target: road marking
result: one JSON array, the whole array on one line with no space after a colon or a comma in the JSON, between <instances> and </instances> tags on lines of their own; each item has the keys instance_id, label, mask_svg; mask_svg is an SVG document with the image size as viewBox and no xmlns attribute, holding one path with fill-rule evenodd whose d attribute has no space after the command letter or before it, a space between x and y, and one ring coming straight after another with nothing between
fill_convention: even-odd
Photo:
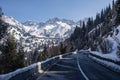
<instances>
[{"instance_id":1,"label":"road marking","mask_svg":"<svg viewBox=\"0 0 120 80\"><path fill-rule=\"evenodd\" d=\"M78 57L77 56L77 61L78 67L80 71L86 80L90 80L88 78L83 71L79 63Z\"/></svg>"},{"instance_id":2,"label":"road marking","mask_svg":"<svg viewBox=\"0 0 120 80\"><path fill-rule=\"evenodd\" d=\"M52 74L63 73L68 73L66 74L70 73L73 73L75 71L47 71L44 73L48 74Z\"/></svg>"},{"instance_id":3,"label":"road marking","mask_svg":"<svg viewBox=\"0 0 120 80\"><path fill-rule=\"evenodd\" d=\"M62 60L72 60L74 58L62 58Z\"/></svg>"}]
</instances>

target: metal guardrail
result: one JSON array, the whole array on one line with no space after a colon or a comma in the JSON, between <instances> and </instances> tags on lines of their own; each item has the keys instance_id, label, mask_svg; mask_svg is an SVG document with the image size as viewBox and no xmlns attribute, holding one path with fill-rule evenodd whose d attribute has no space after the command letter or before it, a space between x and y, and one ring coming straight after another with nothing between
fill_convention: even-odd
<instances>
[{"instance_id":1,"label":"metal guardrail","mask_svg":"<svg viewBox=\"0 0 120 80\"><path fill-rule=\"evenodd\" d=\"M38 62L27 67L26 67L19 69L15 70L17 71L11 72L7 74L0 75L0 80L34 80L32 78L34 77L32 76L37 76L38 73L39 75L43 73L45 72L43 71L45 71L54 64L58 62L62 57L67 57L65 56L69 55L73 53L65 53L67 54L60 55L53 57L41 62Z\"/></svg>"}]
</instances>

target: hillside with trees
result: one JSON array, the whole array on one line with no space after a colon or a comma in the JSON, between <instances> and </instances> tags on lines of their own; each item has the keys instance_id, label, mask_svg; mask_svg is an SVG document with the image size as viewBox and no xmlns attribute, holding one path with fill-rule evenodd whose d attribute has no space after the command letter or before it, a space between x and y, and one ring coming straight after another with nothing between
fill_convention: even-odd
<instances>
[{"instance_id":1,"label":"hillside with trees","mask_svg":"<svg viewBox=\"0 0 120 80\"><path fill-rule=\"evenodd\" d=\"M24 53L21 51L23 50L22 47L21 45L18 49L16 42L16 41L12 33L10 34L9 32L8 34L9 24L5 23L2 19L3 13L1 12L2 14L0 16L0 74L7 73L13 71L17 69L25 66Z\"/></svg>"},{"instance_id":2,"label":"hillside with trees","mask_svg":"<svg viewBox=\"0 0 120 80\"><path fill-rule=\"evenodd\" d=\"M91 17L88 18L87 22L81 21L83 23L79 23L83 25L77 26L76 26L75 30L71 36L67 41L74 43L74 44L78 50L85 49L90 49L94 51L98 51L96 50L101 49L103 53L110 53L108 52L112 51L110 47L112 47L112 43L108 40L104 40L109 36L113 37L115 32L117 36L118 32L119 34L119 30L117 28L120 24L120 0L117 0L116 2L113 0L112 5L111 7L111 5L107 6L104 10L103 8L100 13L97 13L95 19L94 19Z\"/></svg>"}]
</instances>

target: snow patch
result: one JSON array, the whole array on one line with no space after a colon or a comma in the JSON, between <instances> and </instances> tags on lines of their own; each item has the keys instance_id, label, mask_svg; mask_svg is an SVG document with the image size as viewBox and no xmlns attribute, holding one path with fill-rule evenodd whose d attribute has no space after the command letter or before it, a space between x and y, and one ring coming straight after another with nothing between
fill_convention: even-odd
<instances>
[{"instance_id":1,"label":"snow patch","mask_svg":"<svg viewBox=\"0 0 120 80\"><path fill-rule=\"evenodd\" d=\"M73 54L77 54L78 52L77 48L73 53Z\"/></svg>"},{"instance_id":2,"label":"snow patch","mask_svg":"<svg viewBox=\"0 0 120 80\"><path fill-rule=\"evenodd\" d=\"M99 63L100 63L105 66L115 71L120 72L120 65L118 65L114 63L108 61L102 60L92 56L89 56L89 57Z\"/></svg>"},{"instance_id":3,"label":"snow patch","mask_svg":"<svg viewBox=\"0 0 120 80\"><path fill-rule=\"evenodd\" d=\"M91 51L90 53L104 58L109 59L116 61L120 61L120 58L117 56L116 51L115 49L114 51L108 54L104 54L100 52L95 51Z\"/></svg>"}]
</instances>

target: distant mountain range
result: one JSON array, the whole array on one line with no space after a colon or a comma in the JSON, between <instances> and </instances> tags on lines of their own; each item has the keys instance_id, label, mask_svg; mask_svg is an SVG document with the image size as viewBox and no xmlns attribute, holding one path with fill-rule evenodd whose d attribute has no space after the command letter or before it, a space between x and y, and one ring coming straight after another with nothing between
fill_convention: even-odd
<instances>
[{"instance_id":1,"label":"distant mountain range","mask_svg":"<svg viewBox=\"0 0 120 80\"><path fill-rule=\"evenodd\" d=\"M72 32L73 32L75 27L77 23L73 22L75 21L69 20L56 18L50 19L44 23L43 22L27 21L23 23L21 23L14 19L13 17L3 16L3 20L7 23L12 26L11 28L12 32L14 30L16 34L15 37L16 35L17 37L16 36L17 40L19 36L20 37L19 35L22 35L20 36L24 35L26 33L33 36L38 37L45 37L60 38L65 38L69 37ZM19 34L18 36L17 33L19 33Z\"/></svg>"},{"instance_id":2,"label":"distant mountain range","mask_svg":"<svg viewBox=\"0 0 120 80\"><path fill-rule=\"evenodd\" d=\"M21 23L13 18L14 17L10 17L3 15L2 17L3 21L9 24L10 26L8 32L8 33L11 32L13 33L15 38L18 42L22 42L24 44L27 51L31 50L31 48L35 48L41 45L45 44L49 42L50 44L50 41L53 41L51 40L46 40L50 38L55 38L53 39L57 38L57 40L59 37L59 41L58 39L57 41L57 42L54 40L56 44L62 40L64 40L69 37L70 37L70 36L73 32L75 28L78 23L79 22L75 22L71 20L62 19L56 18L50 19L47 21L43 23L44 22L28 21L27 21L23 23Z\"/></svg>"}]
</instances>

